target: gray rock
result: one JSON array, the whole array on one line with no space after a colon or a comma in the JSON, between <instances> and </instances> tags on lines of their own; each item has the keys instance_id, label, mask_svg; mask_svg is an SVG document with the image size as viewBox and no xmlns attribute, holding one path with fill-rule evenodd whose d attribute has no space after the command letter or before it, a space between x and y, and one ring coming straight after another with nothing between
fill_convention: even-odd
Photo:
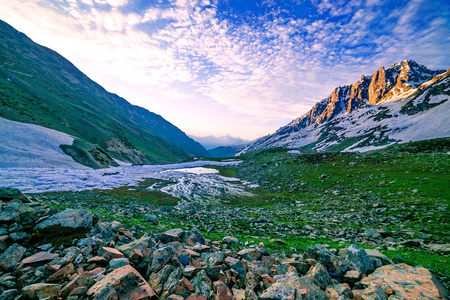
<instances>
[{"instance_id":1,"label":"gray rock","mask_svg":"<svg viewBox=\"0 0 450 300\"><path fill-rule=\"evenodd\" d=\"M375 269L372 261L368 254L359 246L354 244L347 249L345 257L348 261L352 262L355 267L363 274L365 274L368 272L374 271Z\"/></svg>"},{"instance_id":2,"label":"gray rock","mask_svg":"<svg viewBox=\"0 0 450 300\"><path fill-rule=\"evenodd\" d=\"M154 214L146 214L142 217L142 221L148 223L155 224L155 225L159 224L159 221L156 215Z\"/></svg>"},{"instance_id":3,"label":"gray rock","mask_svg":"<svg viewBox=\"0 0 450 300\"><path fill-rule=\"evenodd\" d=\"M239 276L239 278L243 279L246 278L246 274L245 270L244 265L241 261L235 258L229 257L228 256L225 260L225 263L231 268L237 272Z\"/></svg>"},{"instance_id":4,"label":"gray rock","mask_svg":"<svg viewBox=\"0 0 450 300\"><path fill-rule=\"evenodd\" d=\"M157 249L153 254L152 263L151 268L152 272L156 272L160 270L173 256L175 252L173 248L174 247L168 246L160 249Z\"/></svg>"},{"instance_id":5,"label":"gray rock","mask_svg":"<svg viewBox=\"0 0 450 300\"><path fill-rule=\"evenodd\" d=\"M327 299L326 294L309 279L310 278L305 277L299 278L298 275L292 272L289 272L285 275L279 275L275 276L276 283L273 284L260 295L259 299L273 300L278 299L310 299L325 300Z\"/></svg>"},{"instance_id":6,"label":"gray rock","mask_svg":"<svg viewBox=\"0 0 450 300\"><path fill-rule=\"evenodd\" d=\"M24 253L26 252L26 248L18 244L13 244L7 248L0 256L0 270L5 270L5 271L9 270L14 269L21 260Z\"/></svg>"},{"instance_id":7,"label":"gray rock","mask_svg":"<svg viewBox=\"0 0 450 300\"><path fill-rule=\"evenodd\" d=\"M222 241L225 243L229 244L236 243L234 244L239 244L239 242L237 238L231 236L227 236L225 237L224 237Z\"/></svg>"},{"instance_id":8,"label":"gray rock","mask_svg":"<svg viewBox=\"0 0 450 300\"><path fill-rule=\"evenodd\" d=\"M116 258L109 261L109 267L113 269L117 269L130 264L129 260L126 258Z\"/></svg>"},{"instance_id":9,"label":"gray rock","mask_svg":"<svg viewBox=\"0 0 450 300\"><path fill-rule=\"evenodd\" d=\"M170 230L164 232L160 234L160 240L164 243L168 243L176 241L181 241L182 236L184 232L181 228L178 228Z\"/></svg>"},{"instance_id":10,"label":"gray rock","mask_svg":"<svg viewBox=\"0 0 450 300\"><path fill-rule=\"evenodd\" d=\"M50 226L57 225L64 227L77 228L88 228L92 226L93 218L93 214L87 210L83 210L67 209L63 211L54 215L40 223L35 226L35 229L42 229L46 228Z\"/></svg>"},{"instance_id":11,"label":"gray rock","mask_svg":"<svg viewBox=\"0 0 450 300\"><path fill-rule=\"evenodd\" d=\"M19 189L6 187L0 187L0 201L9 201L15 199L23 200L27 202L29 202L29 199L24 195L22 193Z\"/></svg>"},{"instance_id":12,"label":"gray rock","mask_svg":"<svg viewBox=\"0 0 450 300\"><path fill-rule=\"evenodd\" d=\"M2 294L1 292L0 299L3 300L11 300L15 299L15 298L18 294L19 293L17 289L8 289L10 290L5 290Z\"/></svg>"},{"instance_id":13,"label":"gray rock","mask_svg":"<svg viewBox=\"0 0 450 300\"><path fill-rule=\"evenodd\" d=\"M32 221L32 217L35 213L34 209L29 207L29 205L21 203L10 203L6 208L1 211L0 212L0 223L4 223L21 222L24 220L28 221L30 218Z\"/></svg>"},{"instance_id":14,"label":"gray rock","mask_svg":"<svg viewBox=\"0 0 450 300\"><path fill-rule=\"evenodd\" d=\"M202 270L194 276L191 281L197 295L202 295L206 297L207 299L211 299L211 295L213 292L212 282L211 281L204 270Z\"/></svg>"},{"instance_id":15,"label":"gray rock","mask_svg":"<svg viewBox=\"0 0 450 300\"><path fill-rule=\"evenodd\" d=\"M129 257L130 254L132 250L137 249L141 250L142 251L150 246L151 241L152 243L152 238L146 234L139 239L138 239L130 243L118 247L118 250L124 254L125 256Z\"/></svg>"}]
</instances>

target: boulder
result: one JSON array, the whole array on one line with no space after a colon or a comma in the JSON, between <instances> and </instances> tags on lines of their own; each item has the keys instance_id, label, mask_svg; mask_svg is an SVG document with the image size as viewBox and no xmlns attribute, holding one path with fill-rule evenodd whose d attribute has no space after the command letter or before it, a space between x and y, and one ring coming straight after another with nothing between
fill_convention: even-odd
<instances>
[{"instance_id":1,"label":"boulder","mask_svg":"<svg viewBox=\"0 0 450 300\"><path fill-rule=\"evenodd\" d=\"M151 237L146 234L139 239L138 239L130 243L118 247L118 249L121 253L125 254L126 257L129 257L130 253L135 249L140 249L141 251L149 247L151 241Z\"/></svg>"},{"instance_id":2,"label":"boulder","mask_svg":"<svg viewBox=\"0 0 450 300\"><path fill-rule=\"evenodd\" d=\"M34 284L27 286L26 286L21 290L22 294L30 299L56 299L58 296L60 292L61 286L58 284L36 283L38 284Z\"/></svg>"},{"instance_id":3,"label":"boulder","mask_svg":"<svg viewBox=\"0 0 450 300\"><path fill-rule=\"evenodd\" d=\"M260 295L259 299L275 300L276 299L308 299L325 300L327 299L326 294L307 277L300 277L294 272L289 272L284 275L279 275L275 276L276 283L273 284Z\"/></svg>"},{"instance_id":4,"label":"boulder","mask_svg":"<svg viewBox=\"0 0 450 300\"><path fill-rule=\"evenodd\" d=\"M172 229L164 232L160 234L160 240L164 243L168 243L177 241L177 242L181 241L182 235L183 237L184 231L180 228L175 228L177 229Z\"/></svg>"},{"instance_id":5,"label":"boulder","mask_svg":"<svg viewBox=\"0 0 450 300\"><path fill-rule=\"evenodd\" d=\"M22 193L19 189L6 187L0 187L0 201L10 201L14 199L18 199L23 201L24 202L30 202L28 198L24 195Z\"/></svg>"},{"instance_id":6,"label":"boulder","mask_svg":"<svg viewBox=\"0 0 450 300\"><path fill-rule=\"evenodd\" d=\"M109 267L113 269L117 269L122 267L126 265L130 265L130 263L128 259L126 258L116 258L109 261Z\"/></svg>"},{"instance_id":7,"label":"boulder","mask_svg":"<svg viewBox=\"0 0 450 300\"><path fill-rule=\"evenodd\" d=\"M340 300L353 299L353 294L349 285L345 283L336 283L326 288L325 292L328 298L328 300Z\"/></svg>"},{"instance_id":8,"label":"boulder","mask_svg":"<svg viewBox=\"0 0 450 300\"><path fill-rule=\"evenodd\" d=\"M243 279L246 278L246 274L245 270L244 265L241 261L235 258L231 257L227 257L225 260L225 262L231 269L235 270L238 274L239 278Z\"/></svg>"},{"instance_id":9,"label":"boulder","mask_svg":"<svg viewBox=\"0 0 450 300\"><path fill-rule=\"evenodd\" d=\"M193 246L197 244L204 245L206 244L206 242L204 238L198 230L194 229L193 231L187 232L183 238L183 241L186 245Z\"/></svg>"},{"instance_id":10,"label":"boulder","mask_svg":"<svg viewBox=\"0 0 450 300\"><path fill-rule=\"evenodd\" d=\"M155 224L155 225L159 224L159 221L156 215L152 214L146 214L142 217L142 221L148 223Z\"/></svg>"},{"instance_id":11,"label":"boulder","mask_svg":"<svg viewBox=\"0 0 450 300\"><path fill-rule=\"evenodd\" d=\"M87 293L88 289L95 283L95 280L88 275L83 273L78 275L66 285L64 287L61 291L61 295L63 298L67 298L69 296L81 296Z\"/></svg>"},{"instance_id":12,"label":"boulder","mask_svg":"<svg viewBox=\"0 0 450 300\"><path fill-rule=\"evenodd\" d=\"M7 271L15 268L17 265L21 260L23 255L26 251L27 249L24 247L18 244L13 244L7 248L0 256L0 270L4 270Z\"/></svg>"},{"instance_id":13,"label":"boulder","mask_svg":"<svg viewBox=\"0 0 450 300\"><path fill-rule=\"evenodd\" d=\"M123 258L124 256L121 252L114 248L106 247L101 247L98 251L98 256L100 256L105 258L108 260L114 259L117 258Z\"/></svg>"},{"instance_id":14,"label":"boulder","mask_svg":"<svg viewBox=\"0 0 450 300\"><path fill-rule=\"evenodd\" d=\"M364 249L363 250L360 246L353 244L347 249L345 256L345 258L349 261L363 274L365 274L374 270L375 268L371 259Z\"/></svg>"},{"instance_id":15,"label":"boulder","mask_svg":"<svg viewBox=\"0 0 450 300\"><path fill-rule=\"evenodd\" d=\"M239 255L244 259L251 261L260 259L261 255L260 251L256 249L252 248L254 249L244 249L238 252L238 256Z\"/></svg>"},{"instance_id":16,"label":"boulder","mask_svg":"<svg viewBox=\"0 0 450 300\"><path fill-rule=\"evenodd\" d=\"M329 275L327 270L323 265L319 263L310 269L306 275L308 278L323 290L325 290L328 285L329 285L331 281L331 277Z\"/></svg>"},{"instance_id":17,"label":"boulder","mask_svg":"<svg viewBox=\"0 0 450 300\"><path fill-rule=\"evenodd\" d=\"M44 251L42 251L33 255L22 260L21 264L25 266L31 266L34 268L45 264L53 260L58 257L59 257L59 255Z\"/></svg>"},{"instance_id":18,"label":"boulder","mask_svg":"<svg viewBox=\"0 0 450 300\"><path fill-rule=\"evenodd\" d=\"M216 294L215 300L233 300L233 295L227 286L221 281L215 281L213 285L214 290Z\"/></svg>"},{"instance_id":19,"label":"boulder","mask_svg":"<svg viewBox=\"0 0 450 300\"><path fill-rule=\"evenodd\" d=\"M79 228L88 228L92 226L93 220L94 215L90 211L86 210L67 209L61 212L60 212L41 222L35 226L35 230L39 229L43 229L51 226L58 225L62 227Z\"/></svg>"},{"instance_id":20,"label":"boulder","mask_svg":"<svg viewBox=\"0 0 450 300\"><path fill-rule=\"evenodd\" d=\"M170 246L168 246L163 248L155 250L153 254L151 269L154 273L160 270L173 256L175 252L173 248Z\"/></svg>"},{"instance_id":21,"label":"boulder","mask_svg":"<svg viewBox=\"0 0 450 300\"><path fill-rule=\"evenodd\" d=\"M397 299L439 299L448 297L449 293L441 284L430 272L430 271L422 267L414 267L404 264L398 264L394 265L387 265L379 268L369 276L362 279L360 283L365 289L358 293L362 294L374 288L374 286L387 287L391 288Z\"/></svg>"},{"instance_id":22,"label":"boulder","mask_svg":"<svg viewBox=\"0 0 450 300\"><path fill-rule=\"evenodd\" d=\"M66 278L66 276L74 271L74 267L72 263L70 263L65 266L57 270L55 273L48 277L47 282L57 282L61 281Z\"/></svg>"},{"instance_id":23,"label":"boulder","mask_svg":"<svg viewBox=\"0 0 450 300\"><path fill-rule=\"evenodd\" d=\"M239 244L239 242L237 238L230 236L226 236L221 240L225 243L230 244Z\"/></svg>"},{"instance_id":24,"label":"boulder","mask_svg":"<svg viewBox=\"0 0 450 300\"><path fill-rule=\"evenodd\" d=\"M202 270L196 274L192 279L191 281L192 285L194 288L197 295L198 296L202 295L203 296L207 297L207 299L210 299L213 292L212 282L211 281L204 270Z\"/></svg>"},{"instance_id":25,"label":"boulder","mask_svg":"<svg viewBox=\"0 0 450 300\"><path fill-rule=\"evenodd\" d=\"M121 268L116 269L107 275L101 280L94 284L88 291L86 295L92 299L111 299L104 296L106 295L114 295L119 299L157 299L157 296L150 286L140 274L134 268L129 265L127 265Z\"/></svg>"},{"instance_id":26,"label":"boulder","mask_svg":"<svg viewBox=\"0 0 450 300\"><path fill-rule=\"evenodd\" d=\"M363 290L354 290L353 293L355 299L358 300L388 300L388 296L386 292L382 289L380 285L376 284L373 284ZM424 299L422 298L398 298L401 299Z\"/></svg>"},{"instance_id":27,"label":"boulder","mask_svg":"<svg viewBox=\"0 0 450 300\"><path fill-rule=\"evenodd\" d=\"M388 257L380 252L379 250L375 249L365 249L365 252L368 254L370 258L374 259L378 259L384 264L382 265L394 264L394 262Z\"/></svg>"},{"instance_id":28,"label":"boulder","mask_svg":"<svg viewBox=\"0 0 450 300\"><path fill-rule=\"evenodd\" d=\"M11 203L6 206L6 208L1 211L0 212L0 223L6 223L19 222L33 220L32 216L33 217L36 211L27 204L21 203Z\"/></svg>"}]
</instances>

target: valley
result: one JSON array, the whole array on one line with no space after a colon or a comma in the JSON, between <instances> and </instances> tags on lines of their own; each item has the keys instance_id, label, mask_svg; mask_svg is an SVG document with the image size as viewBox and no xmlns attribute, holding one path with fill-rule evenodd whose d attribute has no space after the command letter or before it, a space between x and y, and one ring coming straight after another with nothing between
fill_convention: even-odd
<instances>
[{"instance_id":1,"label":"valley","mask_svg":"<svg viewBox=\"0 0 450 300\"><path fill-rule=\"evenodd\" d=\"M421 265L433 271L448 288L450 275L449 262L450 257L448 220L450 201L450 173L450 139L438 139L392 146L385 149L364 153L313 153L295 154L281 148L261 151L241 156L242 163L227 163L197 162L195 166L203 165L216 170L224 176L235 177L260 186L240 190L248 193L188 197L184 194L168 194L163 191L169 184L155 180L137 181L130 185L101 190L53 192L32 194L36 200L59 209L67 208L88 209L108 220L118 220L138 232L155 233L178 227L188 231L196 227L206 237L212 240L221 239L226 236L234 236L250 245L257 245L262 242L272 252L296 253L318 243L327 245L332 248L342 248L354 243L369 248L376 248L398 263L403 262L412 265ZM153 223L148 221L149 214L158 220ZM199 174L199 178L212 174ZM152 190L148 186L161 187Z\"/></svg>"}]
</instances>

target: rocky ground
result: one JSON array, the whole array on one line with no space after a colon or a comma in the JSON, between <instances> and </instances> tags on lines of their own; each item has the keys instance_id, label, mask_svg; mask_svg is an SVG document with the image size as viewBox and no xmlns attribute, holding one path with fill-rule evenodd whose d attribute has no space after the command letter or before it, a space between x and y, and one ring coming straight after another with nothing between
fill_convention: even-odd
<instances>
[{"instance_id":1,"label":"rocky ground","mask_svg":"<svg viewBox=\"0 0 450 300\"><path fill-rule=\"evenodd\" d=\"M447 290L429 270L419 266L414 267L403 263L397 264L376 249L363 249L357 243L341 248L318 244L290 254L272 252L256 235L252 241L238 237L226 236L219 239L207 239L195 226L218 226L220 219L225 224L235 222L238 209L249 226L242 230L243 235L258 234L252 231L268 232L275 226L262 208L232 208L210 211L201 211L186 203L170 208L121 203L110 204L109 215L100 209L102 205L101 201L89 210L79 208L80 203L75 203L73 208L58 209L52 199L24 197L18 190L3 189L0 198L0 299L363 299L444 299L449 296ZM350 231L356 242L372 241L376 244L385 242L386 238L380 233ZM305 225L295 230L312 238L325 234ZM283 244L294 229L287 227L277 239L272 239L271 244ZM170 218L191 224L192 229L170 228ZM142 223L131 224L125 221L139 216ZM113 215L122 221L112 220ZM149 227L140 224L154 224Z\"/></svg>"}]
</instances>

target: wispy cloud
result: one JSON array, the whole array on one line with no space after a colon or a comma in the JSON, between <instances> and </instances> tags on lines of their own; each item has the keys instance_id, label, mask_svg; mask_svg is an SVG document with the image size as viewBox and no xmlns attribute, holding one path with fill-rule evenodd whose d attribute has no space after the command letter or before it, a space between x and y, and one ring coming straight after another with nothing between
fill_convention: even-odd
<instances>
[{"instance_id":1,"label":"wispy cloud","mask_svg":"<svg viewBox=\"0 0 450 300\"><path fill-rule=\"evenodd\" d=\"M403 59L414 59L433 68L449 67L450 63L448 52L450 45L449 5L443 0L435 1L415 0L398 2L371 0L348 1L338 0L313 0L308 5L303 1L291 1L292 5L281 6L275 1L264 1L257 5L260 9L259 13L239 15L238 11L228 10L217 0L171 0L169 5L153 5L131 0L3 0L0 4L0 16L39 42L56 50L77 64L85 72L107 88L148 109L159 113L184 129L199 135L209 134L204 129L219 130L220 135L234 133L236 129L246 130L245 136L251 138L268 133L307 111L313 104L329 94L334 87L356 81L362 73L369 74L381 65L387 66ZM174 111L174 107L194 115L195 123L191 118ZM205 112L219 117L205 116Z\"/></svg>"}]
</instances>

